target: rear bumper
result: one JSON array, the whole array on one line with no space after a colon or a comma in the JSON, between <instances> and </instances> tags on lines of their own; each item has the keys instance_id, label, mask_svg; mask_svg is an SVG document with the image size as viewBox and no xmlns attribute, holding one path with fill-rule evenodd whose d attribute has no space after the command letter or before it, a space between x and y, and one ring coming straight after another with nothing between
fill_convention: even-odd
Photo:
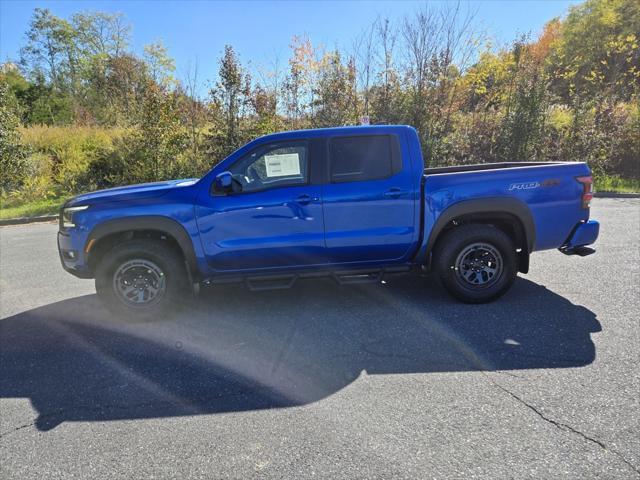
<instances>
[{"instance_id":1,"label":"rear bumper","mask_svg":"<svg viewBox=\"0 0 640 480\"><path fill-rule=\"evenodd\" d=\"M593 244L596 240L599 234L599 223L593 219L579 225L575 229L565 245L570 248Z\"/></svg>"},{"instance_id":2,"label":"rear bumper","mask_svg":"<svg viewBox=\"0 0 640 480\"><path fill-rule=\"evenodd\" d=\"M599 222L592 220L586 221L588 222L581 223L576 226L567 240L560 249L563 253L570 254L576 253L581 254L580 252L584 250L593 250L591 249L582 249L587 245L591 245L596 241L599 234Z\"/></svg>"}]
</instances>

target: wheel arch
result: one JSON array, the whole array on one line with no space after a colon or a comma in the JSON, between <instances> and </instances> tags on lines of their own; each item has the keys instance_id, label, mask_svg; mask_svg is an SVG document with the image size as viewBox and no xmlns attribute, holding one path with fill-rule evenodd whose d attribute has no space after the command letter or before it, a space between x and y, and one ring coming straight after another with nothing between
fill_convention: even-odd
<instances>
[{"instance_id":1,"label":"wheel arch","mask_svg":"<svg viewBox=\"0 0 640 480\"><path fill-rule=\"evenodd\" d=\"M511 198L494 197L461 201L450 206L441 213L434 225L427 240L426 251L428 255L432 253L439 239L448 231L458 225L471 223L490 224L499 228L512 238L518 249L519 271L527 274L529 265L529 254L533 251L536 237L535 223L531 212L527 205L517 199Z\"/></svg>"},{"instance_id":2,"label":"wheel arch","mask_svg":"<svg viewBox=\"0 0 640 480\"><path fill-rule=\"evenodd\" d=\"M182 225L169 217L155 216L139 216L127 218L109 220L96 226L88 236L84 248L87 262L91 271L95 271L97 265L106 252L122 241L146 234L168 241L172 246L184 259L189 277L193 278L198 272L196 257L191 238Z\"/></svg>"}]
</instances>

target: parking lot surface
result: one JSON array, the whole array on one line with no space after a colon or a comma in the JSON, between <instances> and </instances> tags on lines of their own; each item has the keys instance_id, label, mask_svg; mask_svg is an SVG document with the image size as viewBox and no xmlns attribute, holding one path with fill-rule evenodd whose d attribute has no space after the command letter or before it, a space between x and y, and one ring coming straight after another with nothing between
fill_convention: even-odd
<instances>
[{"instance_id":1,"label":"parking lot surface","mask_svg":"<svg viewBox=\"0 0 640 480\"><path fill-rule=\"evenodd\" d=\"M508 295L490 305L463 305L448 298L432 277L395 276L380 284L340 286L328 280L300 281L290 290L252 292L238 286L209 288L179 318L133 323L111 317L97 301L92 281L76 279L62 271L56 251L56 224L38 224L0 228L0 478L253 478L640 478L640 199L595 199L591 215L602 223L596 254L582 259L550 251L532 255L531 274L521 275Z\"/></svg>"}]
</instances>

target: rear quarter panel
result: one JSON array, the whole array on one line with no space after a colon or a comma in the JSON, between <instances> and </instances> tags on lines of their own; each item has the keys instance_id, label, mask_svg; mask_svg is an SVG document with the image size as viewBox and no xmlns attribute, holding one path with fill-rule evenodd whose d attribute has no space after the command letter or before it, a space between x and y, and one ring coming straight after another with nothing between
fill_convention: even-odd
<instances>
[{"instance_id":1,"label":"rear quarter panel","mask_svg":"<svg viewBox=\"0 0 640 480\"><path fill-rule=\"evenodd\" d=\"M576 181L575 177L591 174L586 164L576 162L511 168L496 170L436 174L427 176L425 182L425 233L430 232L440 216L446 209L461 201L493 197L515 198L527 206L531 212L534 220L536 235L533 250L553 249L561 246L578 222L589 219L589 211L581 207L582 186Z\"/></svg>"}]
</instances>

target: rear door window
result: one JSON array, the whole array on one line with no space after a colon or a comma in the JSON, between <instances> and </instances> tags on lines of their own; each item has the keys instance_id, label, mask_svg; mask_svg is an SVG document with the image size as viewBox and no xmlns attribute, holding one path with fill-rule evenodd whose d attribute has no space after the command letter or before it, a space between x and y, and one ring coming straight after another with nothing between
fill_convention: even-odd
<instances>
[{"instance_id":1,"label":"rear door window","mask_svg":"<svg viewBox=\"0 0 640 480\"><path fill-rule=\"evenodd\" d=\"M332 183L363 181L381 179L389 177L396 171L394 158L397 154L394 139L388 135L368 135L370 136L334 137L330 139L330 175Z\"/></svg>"}]
</instances>

